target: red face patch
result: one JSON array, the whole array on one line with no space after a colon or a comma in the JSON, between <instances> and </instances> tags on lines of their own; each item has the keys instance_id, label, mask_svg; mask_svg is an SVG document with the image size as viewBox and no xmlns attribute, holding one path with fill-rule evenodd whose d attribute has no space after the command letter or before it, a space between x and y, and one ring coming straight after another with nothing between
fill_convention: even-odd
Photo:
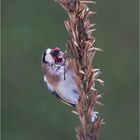
<instances>
[{"instance_id":1,"label":"red face patch","mask_svg":"<svg viewBox=\"0 0 140 140\"><path fill-rule=\"evenodd\" d=\"M53 59L57 62L62 62L63 59L61 58L59 58L60 53L61 49L59 48L55 48L53 49L52 49L50 54L51 54Z\"/></svg>"},{"instance_id":2,"label":"red face patch","mask_svg":"<svg viewBox=\"0 0 140 140\"><path fill-rule=\"evenodd\" d=\"M51 53L58 51L62 50L61 49L57 47L55 49L54 47L51 51Z\"/></svg>"}]
</instances>

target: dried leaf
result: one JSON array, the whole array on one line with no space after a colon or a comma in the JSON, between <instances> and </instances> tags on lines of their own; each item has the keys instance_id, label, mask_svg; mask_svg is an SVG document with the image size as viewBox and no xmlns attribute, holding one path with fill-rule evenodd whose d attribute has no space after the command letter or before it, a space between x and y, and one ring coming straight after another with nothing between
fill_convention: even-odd
<instances>
[{"instance_id":1,"label":"dried leaf","mask_svg":"<svg viewBox=\"0 0 140 140\"><path fill-rule=\"evenodd\" d=\"M91 48L87 51L91 52L98 51L102 52L103 50L99 48L91 47L93 48Z\"/></svg>"},{"instance_id":2,"label":"dried leaf","mask_svg":"<svg viewBox=\"0 0 140 140\"><path fill-rule=\"evenodd\" d=\"M80 114L76 111L72 111L73 114L78 115Z\"/></svg>"},{"instance_id":3,"label":"dried leaf","mask_svg":"<svg viewBox=\"0 0 140 140\"><path fill-rule=\"evenodd\" d=\"M104 81L100 79L96 79L96 81L98 81L103 87L104 85Z\"/></svg>"},{"instance_id":4,"label":"dried leaf","mask_svg":"<svg viewBox=\"0 0 140 140\"><path fill-rule=\"evenodd\" d=\"M100 106L101 106L105 105L101 103L102 102L96 101L96 104Z\"/></svg>"},{"instance_id":5,"label":"dried leaf","mask_svg":"<svg viewBox=\"0 0 140 140\"><path fill-rule=\"evenodd\" d=\"M92 70L95 72L101 71L99 70L101 69L96 69L96 68Z\"/></svg>"},{"instance_id":6,"label":"dried leaf","mask_svg":"<svg viewBox=\"0 0 140 140\"><path fill-rule=\"evenodd\" d=\"M93 79L95 79L102 74L100 73L102 72L98 71L93 74Z\"/></svg>"},{"instance_id":7,"label":"dried leaf","mask_svg":"<svg viewBox=\"0 0 140 140\"><path fill-rule=\"evenodd\" d=\"M100 100L98 99L102 98L102 95L100 94L96 96L96 100Z\"/></svg>"},{"instance_id":8,"label":"dried leaf","mask_svg":"<svg viewBox=\"0 0 140 140\"><path fill-rule=\"evenodd\" d=\"M90 34L94 31L96 31L96 29L92 29L88 31L87 30L87 34Z\"/></svg>"},{"instance_id":9,"label":"dried leaf","mask_svg":"<svg viewBox=\"0 0 140 140\"><path fill-rule=\"evenodd\" d=\"M79 70L80 73L84 75L86 73L82 70Z\"/></svg>"},{"instance_id":10,"label":"dried leaf","mask_svg":"<svg viewBox=\"0 0 140 140\"><path fill-rule=\"evenodd\" d=\"M83 0L79 2L82 4L96 4L96 2L92 1Z\"/></svg>"}]
</instances>

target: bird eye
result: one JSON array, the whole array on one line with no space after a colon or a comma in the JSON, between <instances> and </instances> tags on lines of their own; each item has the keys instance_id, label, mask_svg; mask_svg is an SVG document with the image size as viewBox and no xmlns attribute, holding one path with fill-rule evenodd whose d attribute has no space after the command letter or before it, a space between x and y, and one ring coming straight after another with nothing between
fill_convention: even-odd
<instances>
[{"instance_id":1,"label":"bird eye","mask_svg":"<svg viewBox=\"0 0 140 140\"><path fill-rule=\"evenodd\" d=\"M51 51L51 55L55 57L57 57L60 51L61 50L57 50L52 52Z\"/></svg>"},{"instance_id":2,"label":"bird eye","mask_svg":"<svg viewBox=\"0 0 140 140\"><path fill-rule=\"evenodd\" d=\"M59 48L55 48L51 50L50 54L55 62L62 62L63 60L63 54Z\"/></svg>"}]
</instances>

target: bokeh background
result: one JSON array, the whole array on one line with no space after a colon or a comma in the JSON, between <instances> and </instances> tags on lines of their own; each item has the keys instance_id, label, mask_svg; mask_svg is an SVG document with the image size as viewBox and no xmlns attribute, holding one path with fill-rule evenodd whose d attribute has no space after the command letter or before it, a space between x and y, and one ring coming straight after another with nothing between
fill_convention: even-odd
<instances>
[{"instance_id":1,"label":"bokeh background","mask_svg":"<svg viewBox=\"0 0 140 140\"><path fill-rule=\"evenodd\" d=\"M68 38L68 36L63 24L64 19L68 19L67 15L61 7L52 0L2 0L2 140L75 140L75 132L74 128L79 124L79 120L75 115L71 113L72 108L65 105L49 94L43 83L43 77L40 66L41 53L47 48L56 46L61 47L63 51ZM96 38L96 47L104 49L104 53L98 53L94 61L95 66L101 69L103 73L101 77L105 82L105 87L98 86L99 91L104 97L102 101L105 106L96 108L96 110L100 112L101 117L105 119L106 125L101 128L99 140L138 140L138 89L138 9L138 0L119 0L115 1L109 0L104 1L98 0L96 6L90 6L92 9L97 11L97 15L91 18L92 21L98 25L96 27L97 31L93 34Z\"/></svg>"}]
</instances>

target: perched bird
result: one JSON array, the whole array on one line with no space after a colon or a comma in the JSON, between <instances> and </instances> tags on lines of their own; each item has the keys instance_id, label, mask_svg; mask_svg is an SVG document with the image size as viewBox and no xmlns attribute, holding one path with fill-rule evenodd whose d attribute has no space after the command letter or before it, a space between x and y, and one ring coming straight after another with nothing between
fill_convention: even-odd
<instances>
[{"instance_id":1,"label":"perched bird","mask_svg":"<svg viewBox=\"0 0 140 140\"><path fill-rule=\"evenodd\" d=\"M57 97L62 101L67 104L75 106L75 105L79 98L79 93L78 89L74 80L74 76L75 76L70 66L66 63L65 64L64 58L64 54L61 50L60 48L49 48L47 49L46 49L42 56L42 61L41 63L42 69L44 76L44 81L51 93ZM93 111L92 122L95 122L98 117L98 112L94 112Z\"/></svg>"}]
</instances>

